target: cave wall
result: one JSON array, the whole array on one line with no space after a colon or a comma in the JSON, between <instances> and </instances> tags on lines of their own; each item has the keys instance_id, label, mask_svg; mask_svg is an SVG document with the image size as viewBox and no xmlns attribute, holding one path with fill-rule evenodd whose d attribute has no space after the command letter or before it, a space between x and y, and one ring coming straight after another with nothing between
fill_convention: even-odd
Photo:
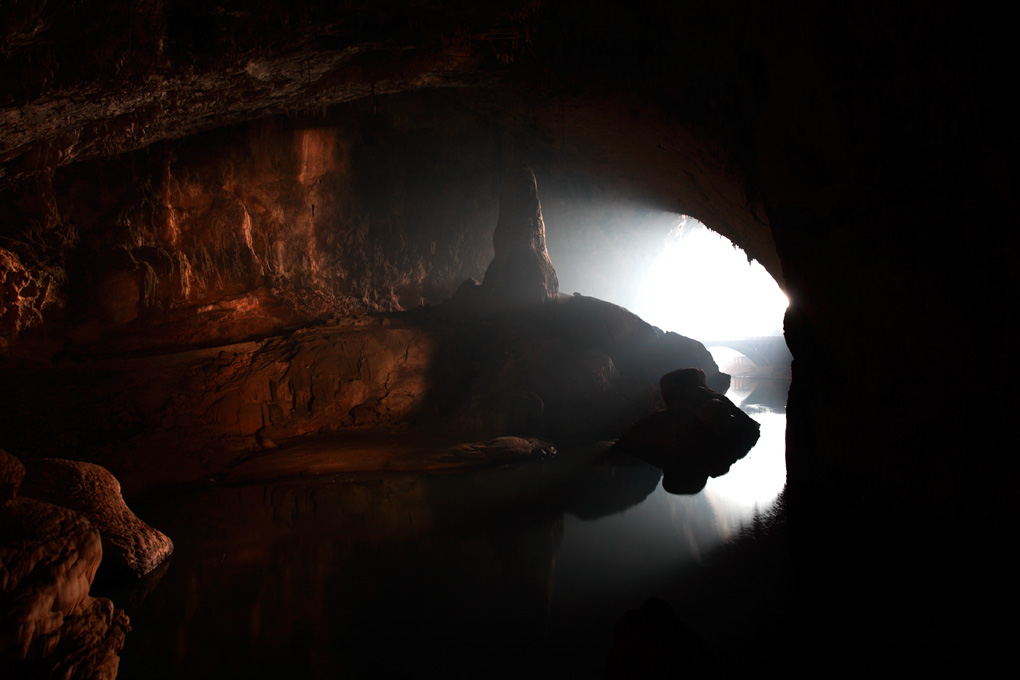
<instances>
[{"instance_id":1,"label":"cave wall","mask_svg":"<svg viewBox=\"0 0 1020 680\"><path fill-rule=\"evenodd\" d=\"M851 640L862 640L868 651L859 661L887 657L900 667L938 669L942 663L988 669L1001 660L1006 642L988 616L988 604L1008 592L1009 565L1000 547L1014 532L1000 522L1019 481L1005 424L1017 402L1004 388L1016 377L1012 365L1001 373L984 364L1008 345L1004 307L1017 294L1015 212L1002 188L1015 185L1016 170L1001 154L1016 144L1016 94L1006 94L994 75L1018 58L993 18L949 5L937 8L871 4L829 11L806 4L757 13L750 43L760 50L752 99L756 175L784 271L791 305L786 317L786 337L794 358L787 431L788 504L797 572L804 593L802 617L834 621L826 631L806 631L805 639L824 653L838 653Z\"/></svg>"},{"instance_id":2,"label":"cave wall","mask_svg":"<svg viewBox=\"0 0 1020 680\"><path fill-rule=\"evenodd\" d=\"M40 350L65 344L77 351L110 353L178 347L251 338L347 313L403 309L446 299L463 279L481 276L491 255L491 229L496 220L501 163L498 132L482 118L459 115L456 109L444 111L444 125L389 103L387 114L348 108L315 121L272 118L113 159L73 166L52 177L7 193L3 218L5 271L4 342L12 353ZM35 330L29 341L18 343L21 334Z\"/></svg>"}]
</instances>

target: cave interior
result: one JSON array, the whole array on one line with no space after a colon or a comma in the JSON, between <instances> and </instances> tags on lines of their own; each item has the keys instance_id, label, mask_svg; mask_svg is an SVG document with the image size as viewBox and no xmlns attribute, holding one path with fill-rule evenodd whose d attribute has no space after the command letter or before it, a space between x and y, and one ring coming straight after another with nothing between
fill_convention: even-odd
<instances>
[{"instance_id":1,"label":"cave interior","mask_svg":"<svg viewBox=\"0 0 1020 680\"><path fill-rule=\"evenodd\" d=\"M398 432L418 441L397 455L404 470L427 470L445 464L423 452L435 440L525 436L560 441L614 437L632 420L639 388L621 378L609 397L579 415L569 376L618 374L658 384L680 342L664 335L654 351L628 349L647 325L618 308L600 307L585 285L610 289L642 268L634 242L657 237L629 228L634 214L688 214L729 239L768 271L790 299L783 332L794 361L787 411L783 562L789 586L775 658L788 670L832 667L966 670L1006 662L1013 638L1000 614L1016 596L1011 559L1016 472L1009 428L1017 286L1016 133L1015 42L1002 16L955 3L789 3L536 0L264 3L115 2L13 2L0 11L0 447L22 459L55 458L97 462L115 474L135 511L175 490L221 484L240 463L249 474L287 443L318 437L348 442L349 470L387 465L369 451L376 432ZM534 174L553 265L579 289L558 289L543 262L502 260L499 227L520 202L506 197L524 166ZM525 372L545 401L520 388ZM516 284L542 279L538 293ZM973 362L994 357L994 370Z\"/></svg>"}]
</instances>

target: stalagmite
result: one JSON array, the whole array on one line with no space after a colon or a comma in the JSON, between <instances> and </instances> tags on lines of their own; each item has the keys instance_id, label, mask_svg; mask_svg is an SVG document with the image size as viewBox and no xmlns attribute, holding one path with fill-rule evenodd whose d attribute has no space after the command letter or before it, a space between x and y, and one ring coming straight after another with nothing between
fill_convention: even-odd
<instances>
[{"instance_id":1,"label":"stalagmite","mask_svg":"<svg viewBox=\"0 0 1020 680\"><path fill-rule=\"evenodd\" d=\"M493 236L495 255L486 272L482 287L482 296L489 307L522 307L557 299L559 289L558 278L547 251L545 230L535 175L528 167L519 167L507 173L500 197L500 215Z\"/></svg>"}]
</instances>

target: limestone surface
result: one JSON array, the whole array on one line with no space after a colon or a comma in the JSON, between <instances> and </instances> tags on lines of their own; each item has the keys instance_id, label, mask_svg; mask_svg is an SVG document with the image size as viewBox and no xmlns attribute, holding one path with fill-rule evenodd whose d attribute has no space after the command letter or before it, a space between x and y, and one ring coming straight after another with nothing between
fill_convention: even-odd
<instances>
[{"instance_id":1,"label":"limestone surface","mask_svg":"<svg viewBox=\"0 0 1020 680\"><path fill-rule=\"evenodd\" d=\"M98 465L83 462L54 459L30 459L25 461L27 475L21 491L25 496L71 509L85 518L100 533L104 555L104 571L119 575L143 576L153 570L173 552L173 544L168 537L139 519L128 507L122 498L118 481L109 471Z\"/></svg>"}]
</instances>

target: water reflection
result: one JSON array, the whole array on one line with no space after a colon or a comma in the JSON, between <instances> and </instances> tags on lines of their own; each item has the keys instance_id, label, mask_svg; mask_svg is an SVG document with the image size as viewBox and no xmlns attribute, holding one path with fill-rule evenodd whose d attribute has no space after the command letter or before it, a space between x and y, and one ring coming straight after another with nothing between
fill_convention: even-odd
<instances>
[{"instance_id":1,"label":"water reflection","mask_svg":"<svg viewBox=\"0 0 1020 680\"><path fill-rule=\"evenodd\" d=\"M140 508L146 518L175 538L176 552L159 585L128 609L133 629L122 655L120 678L233 677L382 677L434 669L489 677L526 672L532 677L568 673L575 676L601 675L615 622L651 595L669 592L685 569L697 564L768 505L782 488L784 416L756 405L753 416L763 425L760 443L724 477L712 480L697 496L673 496L661 490L659 470L632 458L587 464L599 451L583 451L548 461L455 474L352 476L211 489ZM133 602L123 593L117 601Z\"/></svg>"},{"instance_id":2,"label":"water reflection","mask_svg":"<svg viewBox=\"0 0 1020 680\"><path fill-rule=\"evenodd\" d=\"M615 624L626 612L639 606L647 597L676 592L678 577L686 568L701 565L714 548L735 537L771 506L785 485L785 403L789 382L736 379L727 396L761 424L761 435L755 447L722 477L709 479L702 492L692 495L672 495L659 485L644 502L623 512L594 521L586 521L568 513L564 522L564 539L557 557L556 598L552 628L556 634L580 644L579 630L612 631ZM779 404L774 411L760 402Z\"/></svg>"}]
</instances>

